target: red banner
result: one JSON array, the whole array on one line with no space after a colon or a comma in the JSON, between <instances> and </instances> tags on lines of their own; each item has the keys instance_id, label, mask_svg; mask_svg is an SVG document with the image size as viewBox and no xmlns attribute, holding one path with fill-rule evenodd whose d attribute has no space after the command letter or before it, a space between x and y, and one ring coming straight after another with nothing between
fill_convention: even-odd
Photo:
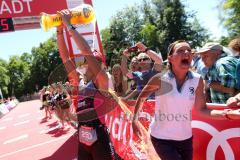
<instances>
[{"instance_id":1,"label":"red banner","mask_svg":"<svg viewBox=\"0 0 240 160\"><path fill-rule=\"evenodd\" d=\"M235 120L231 121L227 120L212 120L211 118L207 118L197 115L193 110L193 121L192 119L193 134L194 160L240 160L240 120ZM144 144L140 143L138 138L134 135L131 128L131 124L129 120L130 116L126 115L120 107L117 108L106 116L106 123L109 128L111 134L111 138L117 153L125 160L134 160L147 158L145 154L142 150ZM148 130L151 119L152 121L154 110L154 102L145 102L143 109L139 116L142 117L141 121ZM129 102L128 108L133 112L133 102ZM146 144L145 147L149 147Z\"/></svg>"},{"instance_id":2,"label":"red banner","mask_svg":"<svg viewBox=\"0 0 240 160\"><path fill-rule=\"evenodd\" d=\"M194 158L195 160L199 159L204 160L240 160L240 120L213 120L210 118L206 118L197 114L193 110L193 119L192 123L194 139Z\"/></svg>"},{"instance_id":3,"label":"red banner","mask_svg":"<svg viewBox=\"0 0 240 160\"><path fill-rule=\"evenodd\" d=\"M1 1L0 2L0 18L13 17L35 16L39 16L41 12L45 12L49 14L53 14L56 13L57 10L61 10L67 8L66 0L3 0Z\"/></svg>"}]
</instances>

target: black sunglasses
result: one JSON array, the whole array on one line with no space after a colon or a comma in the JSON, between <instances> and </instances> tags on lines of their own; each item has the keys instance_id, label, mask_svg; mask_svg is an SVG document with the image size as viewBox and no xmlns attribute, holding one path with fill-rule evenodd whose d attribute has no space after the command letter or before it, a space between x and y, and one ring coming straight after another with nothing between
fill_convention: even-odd
<instances>
[{"instance_id":1,"label":"black sunglasses","mask_svg":"<svg viewBox=\"0 0 240 160\"><path fill-rule=\"evenodd\" d=\"M142 58L137 60L140 62L145 61L150 59L148 58Z\"/></svg>"}]
</instances>

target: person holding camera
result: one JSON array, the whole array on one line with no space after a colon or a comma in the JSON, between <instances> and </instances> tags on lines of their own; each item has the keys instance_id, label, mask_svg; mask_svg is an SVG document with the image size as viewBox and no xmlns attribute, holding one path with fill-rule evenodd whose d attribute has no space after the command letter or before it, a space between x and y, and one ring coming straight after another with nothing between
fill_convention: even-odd
<instances>
[{"instance_id":1,"label":"person holding camera","mask_svg":"<svg viewBox=\"0 0 240 160\"><path fill-rule=\"evenodd\" d=\"M131 52L135 52L139 50L140 52L137 57L137 64L139 68L131 73L131 75L135 81L136 83L136 89L135 89L125 97L123 98L127 100L135 97L139 94L150 79L152 77L158 73L161 72L161 67L163 62L161 54L158 54L154 51L146 47L142 42L138 42L135 46L124 50L123 55L123 59L125 58L130 56ZM127 67L126 60L122 60L122 65L121 63L122 69L126 73ZM149 98L150 99L154 99L154 95L150 95Z\"/></svg>"}]
</instances>

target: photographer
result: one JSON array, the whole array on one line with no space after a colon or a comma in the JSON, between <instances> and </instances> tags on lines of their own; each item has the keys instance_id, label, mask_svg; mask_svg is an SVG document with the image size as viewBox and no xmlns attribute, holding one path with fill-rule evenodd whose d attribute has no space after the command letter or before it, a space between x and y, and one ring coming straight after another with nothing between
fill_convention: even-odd
<instances>
[{"instance_id":1,"label":"photographer","mask_svg":"<svg viewBox=\"0 0 240 160\"><path fill-rule=\"evenodd\" d=\"M126 100L134 98L140 93L143 88L147 83L151 77L160 72L161 72L162 58L161 54L157 54L155 51L151 50L144 45L143 43L139 42L135 45L135 46L124 50L123 55L124 55L122 60L121 65L123 72L124 73L128 75L128 77L133 77L136 83L136 88L123 99L127 99ZM130 57L131 52L135 52L139 50L140 52L137 57L137 65L138 69L135 69L137 70L131 72L131 71L127 73L127 61L128 57ZM150 95L149 99L154 99L154 95Z\"/></svg>"}]
</instances>

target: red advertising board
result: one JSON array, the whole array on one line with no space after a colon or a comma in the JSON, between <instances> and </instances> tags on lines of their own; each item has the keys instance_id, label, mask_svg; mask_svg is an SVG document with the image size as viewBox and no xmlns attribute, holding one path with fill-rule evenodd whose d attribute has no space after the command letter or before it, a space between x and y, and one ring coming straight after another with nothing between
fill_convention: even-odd
<instances>
[{"instance_id":1,"label":"red advertising board","mask_svg":"<svg viewBox=\"0 0 240 160\"><path fill-rule=\"evenodd\" d=\"M213 120L213 119L200 116L193 110L193 118L192 122L193 132L193 147L194 151L193 158L195 160L240 160L240 120ZM115 107L117 108L106 116L106 123L110 131L111 139L118 154L125 160L129 160L146 159L145 153L141 151L141 145L146 145L145 147L149 147L146 144L139 143L139 139L133 134L131 127L131 122L122 115L126 115L120 107ZM140 114L141 119L141 123L148 129L150 122L153 117L154 113L154 101L150 102L145 102L143 108L142 112ZM133 106L134 102L128 102L128 107L131 111L135 110Z\"/></svg>"},{"instance_id":2,"label":"red advertising board","mask_svg":"<svg viewBox=\"0 0 240 160\"><path fill-rule=\"evenodd\" d=\"M57 10L61 10L67 8L67 5L66 0L1 0L0 3L0 18L18 17L31 16L39 16L41 12L45 12L51 14L56 13Z\"/></svg>"}]
</instances>

